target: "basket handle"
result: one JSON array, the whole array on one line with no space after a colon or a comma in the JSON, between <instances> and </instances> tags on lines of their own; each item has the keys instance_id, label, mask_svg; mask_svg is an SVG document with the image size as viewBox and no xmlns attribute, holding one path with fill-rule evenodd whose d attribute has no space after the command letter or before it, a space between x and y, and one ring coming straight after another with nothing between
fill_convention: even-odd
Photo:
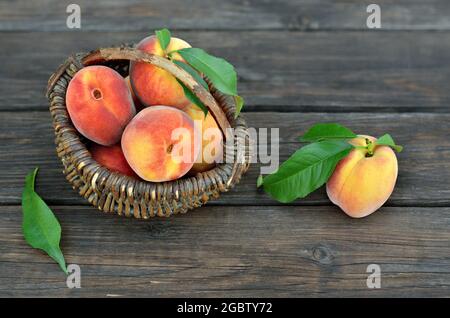
<instances>
[{"instance_id":1,"label":"basket handle","mask_svg":"<svg viewBox=\"0 0 450 318\"><path fill-rule=\"evenodd\" d=\"M163 69L171 74L185 84L204 104L208 109L218 124L223 134L225 139L227 139L231 126L225 114L211 93L201 85L186 71L167 59L156 55L147 53L136 49L124 47L117 48L101 48L90 53L83 57L81 62L85 66L96 64L106 61L113 60L127 60L148 63Z\"/></svg>"}]
</instances>

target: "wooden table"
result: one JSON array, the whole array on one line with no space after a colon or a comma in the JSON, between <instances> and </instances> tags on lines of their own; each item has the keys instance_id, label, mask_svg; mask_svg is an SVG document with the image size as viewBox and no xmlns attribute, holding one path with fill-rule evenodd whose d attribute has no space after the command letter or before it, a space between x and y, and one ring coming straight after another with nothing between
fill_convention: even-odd
<instances>
[{"instance_id":1,"label":"wooden table","mask_svg":"<svg viewBox=\"0 0 450 318\"><path fill-rule=\"evenodd\" d=\"M170 0L96 1L78 0L82 11L82 29L69 31L66 26L66 6L72 1L16 0L0 2L0 165L0 296L190 296L272 296L450 296L450 93L450 3L446 0L376 0L381 7L382 29L372 30L366 28L366 5L360 1L294 0L194 1ZM391 198L379 212L360 220L351 219L330 203L322 189L305 199L281 206L255 187L261 164L254 164L239 185L216 201L183 216L142 221L102 214L91 207L73 191L61 172L62 166L55 154L50 114L44 94L48 77L69 54L124 42L135 42L164 26L169 27L175 35L216 55L223 56L236 66L240 78L239 91L247 100L244 115L251 127L280 127L280 159L284 160L299 146L296 138L315 122L340 122L359 132L378 136L389 131L405 149L399 156L399 176L397 186ZM26 173L37 166L41 169L37 181L37 190L53 209L62 225L62 248L68 263L81 265L82 289L67 289L65 275L45 254L28 247L21 232L21 193ZM381 269L381 289L369 289L366 285L368 264L378 264Z\"/></svg>"}]
</instances>

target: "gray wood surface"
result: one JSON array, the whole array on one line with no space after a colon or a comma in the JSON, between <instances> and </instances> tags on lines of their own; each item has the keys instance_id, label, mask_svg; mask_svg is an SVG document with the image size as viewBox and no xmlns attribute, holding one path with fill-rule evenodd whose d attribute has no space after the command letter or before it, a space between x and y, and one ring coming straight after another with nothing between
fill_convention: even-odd
<instances>
[{"instance_id":1,"label":"gray wood surface","mask_svg":"<svg viewBox=\"0 0 450 318\"><path fill-rule=\"evenodd\" d=\"M280 136L280 161L287 159L301 144L295 141L313 124L321 121L337 122L347 125L357 132L380 136L388 131L406 150L398 155L400 174L396 188L388 204L413 206L450 205L450 187L443 186L450 178L450 160L443 160L450 157L450 140L444 138L449 132L450 114L438 114L416 113L405 114L387 113L307 113L251 112L245 113L249 126L257 128L279 128ZM3 112L0 121L3 131L0 137L0 165L5 168L0 170L0 201L10 204L20 204L23 176L37 165L41 168L38 188L43 197L52 204L87 204L70 186L62 173L62 165L56 156L53 140L53 132L49 112ZM246 176L236 188L210 204L276 205L278 203L256 188L256 179L260 172L261 163L253 164ZM330 204L322 188L306 199L293 202L293 205Z\"/></svg>"},{"instance_id":2,"label":"gray wood surface","mask_svg":"<svg viewBox=\"0 0 450 318\"><path fill-rule=\"evenodd\" d=\"M366 6L373 1L283 0L266 1L254 0L186 0L75 1L82 7L82 30L68 30L65 26L67 1L45 0L13 0L0 3L0 139L0 297L38 296L73 297L97 296L214 297L299 297L341 296L363 297L450 297L450 172L450 88L450 2L446 0L378 0L382 10L382 30L366 29ZM388 132L406 149L399 156L399 179L393 195L380 211L362 220L351 219L330 203L323 189L304 199L283 206L256 189L255 185L261 164L254 164L238 186L201 209L168 219L153 219L147 222L102 214L82 200L65 180L54 147L51 120L44 94L48 77L68 55L104 46L136 42L161 27L169 27L175 35L216 55L223 56L235 65L239 74L239 90L247 102L244 113L250 127L280 128L280 159L284 160L300 146L296 138L315 122L340 122L358 132L377 136ZM51 205L62 225L62 247L68 263L80 264L82 271L82 289L72 291L66 287L66 277L49 257L27 245L21 232L21 193L25 174L37 165L41 168L37 181L37 191ZM366 269L369 264L381 265L382 289L368 289Z\"/></svg>"},{"instance_id":3,"label":"gray wood surface","mask_svg":"<svg viewBox=\"0 0 450 318\"><path fill-rule=\"evenodd\" d=\"M315 32L311 33L278 31L274 32L263 31L253 32L181 32L173 31L174 35L187 39L192 44L230 61L236 68L239 74L239 93L246 97L247 110L310 111L448 111L450 100L448 92L448 82L450 67L447 61L450 54L450 32L431 33L427 32L371 32L367 31L345 32ZM47 109L44 93L48 76L71 54L82 51L88 51L98 47L138 42L150 32L70 32L32 33L3 33L0 57L6 61L0 74L0 109L6 110L29 109Z\"/></svg>"},{"instance_id":4,"label":"gray wood surface","mask_svg":"<svg viewBox=\"0 0 450 318\"><path fill-rule=\"evenodd\" d=\"M450 234L448 230L450 208L384 208L379 212L363 220L352 220L334 207L205 207L193 213L168 219L158 219L148 222L103 215L88 207L61 207L55 206L54 210L61 222L64 233L62 246L68 262L79 264L82 270L81 290L69 290L65 285L65 276L55 264L39 251L31 250L24 242L20 234L20 207L4 207L0 217L1 284L0 296L44 296L103 296L112 295L142 297L147 296L259 297L328 296L377 297L447 296L450 285ZM382 271L381 289L367 289L367 266L373 263L379 264Z\"/></svg>"},{"instance_id":5,"label":"gray wood surface","mask_svg":"<svg viewBox=\"0 0 450 318\"><path fill-rule=\"evenodd\" d=\"M178 0L132 0L122 1L100 0L78 0L74 2L80 5L82 16L82 31L145 31L163 26L173 29L206 30L295 30L357 30L366 29L367 14L366 9L368 5L375 2L380 5L382 14L382 27L386 30L450 30L450 10L447 0L385 0L369 1L351 0L341 1L319 0L274 0L270 1L256 0L192 0L188 1ZM66 6L75 1L45 0L14 0L0 2L0 30L49 31L66 31Z\"/></svg>"}]
</instances>

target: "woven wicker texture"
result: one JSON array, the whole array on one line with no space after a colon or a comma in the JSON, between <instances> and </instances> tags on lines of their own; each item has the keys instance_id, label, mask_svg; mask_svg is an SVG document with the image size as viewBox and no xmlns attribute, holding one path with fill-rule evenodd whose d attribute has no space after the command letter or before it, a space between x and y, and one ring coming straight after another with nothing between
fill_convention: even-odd
<instances>
[{"instance_id":1,"label":"woven wicker texture","mask_svg":"<svg viewBox=\"0 0 450 318\"><path fill-rule=\"evenodd\" d=\"M150 54L146 54L128 47L102 49L86 54L79 54L69 57L49 79L47 95L49 100L55 135L56 151L63 165L66 178L76 190L94 206L105 212L145 219L157 216L166 217L200 207L211 199L219 197L221 192L226 192L236 184L247 170L250 162L250 147L248 130L244 119L240 116L235 120L235 104L233 98L222 94L210 84L210 93L195 82L189 74L169 61ZM227 126L233 128L233 134L227 134L224 149L225 156L232 159L218 165L210 171L168 182L157 183L147 182L113 172L102 166L93 159L87 148L88 141L77 132L70 119L65 105L65 95L68 84L76 72L87 65L100 64L112 67L124 76L128 74L129 60L142 61L162 67L184 82L208 107L224 133Z\"/></svg>"}]
</instances>

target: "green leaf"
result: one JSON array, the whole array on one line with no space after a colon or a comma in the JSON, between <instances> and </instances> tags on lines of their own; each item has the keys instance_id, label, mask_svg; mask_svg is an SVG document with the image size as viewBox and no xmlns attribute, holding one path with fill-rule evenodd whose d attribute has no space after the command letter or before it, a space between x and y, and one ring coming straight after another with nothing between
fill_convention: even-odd
<instances>
[{"instance_id":1,"label":"green leaf","mask_svg":"<svg viewBox=\"0 0 450 318\"><path fill-rule=\"evenodd\" d=\"M203 50L198 48L185 48L177 51L184 59L188 63L195 69L204 74L208 77L216 88L223 93L234 96L236 105L235 119L238 117L244 105L244 99L237 94L237 75L233 65L221 58L210 55Z\"/></svg>"},{"instance_id":2,"label":"green leaf","mask_svg":"<svg viewBox=\"0 0 450 318\"><path fill-rule=\"evenodd\" d=\"M198 83L204 87L208 92L209 90L209 88L207 84L203 78L202 78L198 72L189 65L180 61L176 60L172 60L172 62L183 69L193 77L196 81Z\"/></svg>"},{"instance_id":3,"label":"green leaf","mask_svg":"<svg viewBox=\"0 0 450 318\"><path fill-rule=\"evenodd\" d=\"M381 145L388 146L394 149L395 151L400 152L403 150L403 147L399 145L396 145L393 139L390 134L386 134L376 140L376 145Z\"/></svg>"},{"instance_id":4,"label":"green leaf","mask_svg":"<svg viewBox=\"0 0 450 318\"><path fill-rule=\"evenodd\" d=\"M60 248L61 229L60 224L51 210L35 191L34 188L35 179L38 169L38 168L28 174L26 178L25 185L22 196L22 202L23 220L22 227L25 240L34 248L43 250L58 263L62 270L67 274L67 270L65 260Z\"/></svg>"},{"instance_id":5,"label":"green leaf","mask_svg":"<svg viewBox=\"0 0 450 318\"><path fill-rule=\"evenodd\" d=\"M330 124L324 123L326 124L317 124L310 128L300 139L300 141L305 142L315 142L328 139L352 139L358 136L348 128L336 123L328 123Z\"/></svg>"},{"instance_id":6,"label":"green leaf","mask_svg":"<svg viewBox=\"0 0 450 318\"><path fill-rule=\"evenodd\" d=\"M204 50L197 48L185 48L177 51L191 66L207 76L218 90L225 94L236 96L237 94L237 75L233 66L225 60L208 54Z\"/></svg>"},{"instance_id":7,"label":"green leaf","mask_svg":"<svg viewBox=\"0 0 450 318\"><path fill-rule=\"evenodd\" d=\"M171 34L169 30L165 28L160 30L155 31L155 33L157 37L162 49L165 51L167 48L171 40Z\"/></svg>"},{"instance_id":8,"label":"green leaf","mask_svg":"<svg viewBox=\"0 0 450 318\"><path fill-rule=\"evenodd\" d=\"M341 140L327 140L310 144L296 151L288 160L283 163L275 173L267 176L263 179L264 190L275 199L283 203L287 203L299 198L303 198L326 183L330 177L339 161L349 154L352 148L350 144Z\"/></svg>"},{"instance_id":9,"label":"green leaf","mask_svg":"<svg viewBox=\"0 0 450 318\"><path fill-rule=\"evenodd\" d=\"M242 97L237 95L235 96L234 97L236 106L236 110L235 117L236 118L238 117L243 107L244 103L244 101Z\"/></svg>"},{"instance_id":10,"label":"green leaf","mask_svg":"<svg viewBox=\"0 0 450 318\"><path fill-rule=\"evenodd\" d=\"M205 117L206 117L208 113L208 109L198 97L187 87L184 83L177 79L178 82L182 87L184 91L185 96L193 103L199 107L203 112Z\"/></svg>"},{"instance_id":11,"label":"green leaf","mask_svg":"<svg viewBox=\"0 0 450 318\"><path fill-rule=\"evenodd\" d=\"M257 179L257 188L261 187L263 184L263 176L261 175L259 175Z\"/></svg>"}]
</instances>

